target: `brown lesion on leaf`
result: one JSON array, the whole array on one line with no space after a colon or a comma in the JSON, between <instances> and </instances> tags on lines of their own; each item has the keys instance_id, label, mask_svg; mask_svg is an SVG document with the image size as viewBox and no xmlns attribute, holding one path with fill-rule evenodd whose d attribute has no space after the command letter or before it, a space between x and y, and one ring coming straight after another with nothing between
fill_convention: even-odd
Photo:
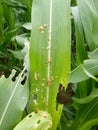
<instances>
[{"instance_id":1,"label":"brown lesion on leaf","mask_svg":"<svg viewBox=\"0 0 98 130\"><path fill-rule=\"evenodd\" d=\"M54 79L54 77L52 76L50 78L52 82Z\"/></svg>"},{"instance_id":2,"label":"brown lesion on leaf","mask_svg":"<svg viewBox=\"0 0 98 130\"><path fill-rule=\"evenodd\" d=\"M44 30L44 26L40 26L39 31L40 29L41 34L42 33L46 32Z\"/></svg>"},{"instance_id":3,"label":"brown lesion on leaf","mask_svg":"<svg viewBox=\"0 0 98 130\"><path fill-rule=\"evenodd\" d=\"M42 83L41 86L44 87L45 85L45 83Z\"/></svg>"},{"instance_id":4,"label":"brown lesion on leaf","mask_svg":"<svg viewBox=\"0 0 98 130\"><path fill-rule=\"evenodd\" d=\"M47 46L47 50L51 50L51 47L49 46Z\"/></svg>"},{"instance_id":5,"label":"brown lesion on leaf","mask_svg":"<svg viewBox=\"0 0 98 130\"><path fill-rule=\"evenodd\" d=\"M35 72L34 75L34 79L37 81L39 78L39 74Z\"/></svg>"},{"instance_id":6,"label":"brown lesion on leaf","mask_svg":"<svg viewBox=\"0 0 98 130\"><path fill-rule=\"evenodd\" d=\"M46 112L43 112L42 115L42 117L47 118L47 116Z\"/></svg>"},{"instance_id":7,"label":"brown lesion on leaf","mask_svg":"<svg viewBox=\"0 0 98 130\"><path fill-rule=\"evenodd\" d=\"M51 79L48 79L47 81L47 85L50 86L51 84Z\"/></svg>"},{"instance_id":8,"label":"brown lesion on leaf","mask_svg":"<svg viewBox=\"0 0 98 130\"><path fill-rule=\"evenodd\" d=\"M41 33L45 33L45 28L49 25L46 24L44 24L40 26L39 29Z\"/></svg>"},{"instance_id":9,"label":"brown lesion on leaf","mask_svg":"<svg viewBox=\"0 0 98 130\"><path fill-rule=\"evenodd\" d=\"M51 60L48 60L46 63L46 65L51 63Z\"/></svg>"}]
</instances>

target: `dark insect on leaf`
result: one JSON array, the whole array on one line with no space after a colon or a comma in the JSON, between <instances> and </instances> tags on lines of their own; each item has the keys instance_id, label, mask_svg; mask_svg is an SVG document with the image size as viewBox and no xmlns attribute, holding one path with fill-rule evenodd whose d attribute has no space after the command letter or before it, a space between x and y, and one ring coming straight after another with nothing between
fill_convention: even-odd
<instances>
[{"instance_id":1,"label":"dark insect on leaf","mask_svg":"<svg viewBox=\"0 0 98 130\"><path fill-rule=\"evenodd\" d=\"M69 83L66 90L65 90L63 85L62 85L60 82L58 91L57 96L57 101L58 103L66 105L67 104L72 102L72 97L75 95L73 90L72 89L73 84Z\"/></svg>"}]
</instances>

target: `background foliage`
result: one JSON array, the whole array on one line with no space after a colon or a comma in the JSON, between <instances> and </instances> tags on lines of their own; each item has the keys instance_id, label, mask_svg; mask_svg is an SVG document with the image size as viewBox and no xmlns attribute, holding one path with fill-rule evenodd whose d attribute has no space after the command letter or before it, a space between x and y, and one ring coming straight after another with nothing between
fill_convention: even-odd
<instances>
[{"instance_id":1,"label":"background foliage","mask_svg":"<svg viewBox=\"0 0 98 130\"><path fill-rule=\"evenodd\" d=\"M31 21L31 7L32 1L30 0L17 0L19 1L13 0L1 0L0 3L0 75L5 74L5 75L7 78L10 74L12 69L16 69L20 73L23 68L23 62L24 56L21 52L24 46L24 44L19 41L19 37L17 40L17 36L21 35L23 38L25 37L29 38L27 37L31 34L30 33L29 29L25 23L27 23ZM26 26L23 25L25 24Z\"/></svg>"}]
</instances>

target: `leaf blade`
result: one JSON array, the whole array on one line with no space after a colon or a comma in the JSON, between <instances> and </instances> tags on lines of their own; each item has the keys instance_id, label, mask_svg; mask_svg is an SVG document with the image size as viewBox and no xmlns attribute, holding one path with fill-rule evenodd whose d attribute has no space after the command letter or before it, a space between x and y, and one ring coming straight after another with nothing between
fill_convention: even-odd
<instances>
[{"instance_id":1,"label":"leaf blade","mask_svg":"<svg viewBox=\"0 0 98 130\"><path fill-rule=\"evenodd\" d=\"M56 125L56 127L54 124L54 129L57 127L58 122L60 118L60 115L62 107L57 111L56 110L56 98L59 86L59 83L62 83L65 87L66 89L69 78L70 64L70 56L71 38L70 9L70 0L64 1L66 0L59 1L61 0L55 1L57 0L51 0L52 3L48 0L47 1L43 0L40 4L40 1L36 0L33 1L32 14L32 30L31 34L30 55L30 61L31 77L31 81L33 92L37 94L37 98L38 108L43 109L45 109L49 111L53 117L53 121ZM36 89L38 90L36 93ZM52 96L52 101L51 99ZM43 98L44 100L41 99Z\"/></svg>"},{"instance_id":2,"label":"leaf blade","mask_svg":"<svg viewBox=\"0 0 98 130\"><path fill-rule=\"evenodd\" d=\"M13 76L15 72L12 72L12 75L7 79L6 79L3 77L1 77L0 82L1 82L0 87L0 91L1 89L0 94L1 95L0 100L1 101L0 104L3 106L1 107L0 108L0 129L7 130L12 129L16 123L18 123L22 116L22 113L26 105L28 98L28 89L25 85L24 89L21 84L20 86L20 82L22 81L19 81L23 79L19 77L18 78L15 83L11 81ZM9 118L10 116L12 112L13 112L16 111L16 114L15 112L10 120ZM16 86L15 84L16 82Z\"/></svg>"}]
</instances>

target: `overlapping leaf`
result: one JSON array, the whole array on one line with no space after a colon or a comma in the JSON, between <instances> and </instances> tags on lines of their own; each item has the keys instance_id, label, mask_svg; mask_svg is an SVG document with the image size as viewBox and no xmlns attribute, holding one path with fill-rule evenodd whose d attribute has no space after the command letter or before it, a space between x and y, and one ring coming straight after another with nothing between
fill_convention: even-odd
<instances>
[{"instance_id":1,"label":"overlapping leaf","mask_svg":"<svg viewBox=\"0 0 98 130\"><path fill-rule=\"evenodd\" d=\"M87 0L83 2L82 0L77 0L78 5L79 9L79 12L83 26L85 34L85 35L87 42L87 43L89 47L90 51L92 51L98 47L98 41L97 43L98 39L97 35L98 33L98 1L96 0Z\"/></svg>"},{"instance_id":2,"label":"overlapping leaf","mask_svg":"<svg viewBox=\"0 0 98 130\"><path fill-rule=\"evenodd\" d=\"M37 112L33 112L31 113L20 122L14 129L15 130L48 130L52 125L52 120L49 114L50 113L48 113L44 111L39 111Z\"/></svg>"},{"instance_id":3,"label":"overlapping leaf","mask_svg":"<svg viewBox=\"0 0 98 130\"><path fill-rule=\"evenodd\" d=\"M90 74L94 75L98 75L98 68L97 70L98 66L98 61L97 57L98 49L94 50L94 51L89 53L88 56L91 58L89 59L84 61L83 64L80 65L71 72L70 81L71 82L75 83L78 82L86 80L90 78L89 74L87 75L84 70L83 68L85 68Z\"/></svg>"},{"instance_id":4,"label":"overlapping leaf","mask_svg":"<svg viewBox=\"0 0 98 130\"><path fill-rule=\"evenodd\" d=\"M23 86L21 83L23 81L24 77L22 77L24 70L22 72L16 79L16 80L14 83L12 80L15 74L15 72L13 69L12 73L9 78L6 79L3 75L0 79L0 129L3 130L12 130L15 125L21 120L22 114L27 103L28 97L28 89L27 84Z\"/></svg>"}]
</instances>

